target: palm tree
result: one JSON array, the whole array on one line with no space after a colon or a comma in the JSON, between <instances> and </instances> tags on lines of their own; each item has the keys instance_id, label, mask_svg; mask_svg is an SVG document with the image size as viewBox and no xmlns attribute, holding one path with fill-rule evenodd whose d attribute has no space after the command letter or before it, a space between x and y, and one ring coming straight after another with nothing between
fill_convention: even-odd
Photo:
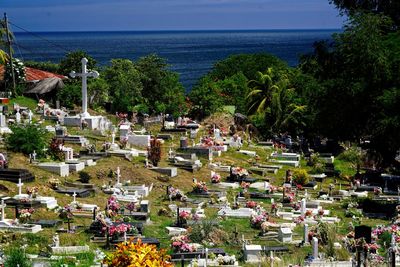
<instances>
[{"instance_id":1,"label":"palm tree","mask_svg":"<svg viewBox=\"0 0 400 267\"><path fill-rule=\"evenodd\" d=\"M251 114L260 113L264 112L270 103L271 103L273 91L278 89L276 84L274 83L274 79L275 75L272 68L268 68L265 74L259 71L256 73L257 79L255 80L251 80L248 82L251 92L246 96L249 101L249 106L248 113Z\"/></svg>"},{"instance_id":2,"label":"palm tree","mask_svg":"<svg viewBox=\"0 0 400 267\"><path fill-rule=\"evenodd\" d=\"M2 48L4 47L6 43L7 33L5 22L4 20L0 20L0 48ZM5 50L1 49L0 50L0 64L5 64L7 61L8 63L9 56ZM13 39L13 35L12 32L8 31L9 38L12 40Z\"/></svg>"}]
</instances>

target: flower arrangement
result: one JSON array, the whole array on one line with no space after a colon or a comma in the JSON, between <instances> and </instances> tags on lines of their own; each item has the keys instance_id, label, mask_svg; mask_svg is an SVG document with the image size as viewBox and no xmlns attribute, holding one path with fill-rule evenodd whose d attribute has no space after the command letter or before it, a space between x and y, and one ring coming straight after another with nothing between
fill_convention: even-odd
<instances>
[{"instance_id":1,"label":"flower arrangement","mask_svg":"<svg viewBox=\"0 0 400 267\"><path fill-rule=\"evenodd\" d=\"M311 217L312 215L312 210L306 210L305 215L305 217Z\"/></svg>"},{"instance_id":2,"label":"flower arrangement","mask_svg":"<svg viewBox=\"0 0 400 267\"><path fill-rule=\"evenodd\" d=\"M254 201L249 201L246 203L246 207L248 208L255 209L253 208L257 207L257 203Z\"/></svg>"},{"instance_id":3,"label":"flower arrangement","mask_svg":"<svg viewBox=\"0 0 400 267\"><path fill-rule=\"evenodd\" d=\"M63 207L59 207L54 210L59 214L59 218L65 220L71 220L73 218L72 209L71 211L71 206L67 205Z\"/></svg>"},{"instance_id":4,"label":"flower arrangement","mask_svg":"<svg viewBox=\"0 0 400 267\"><path fill-rule=\"evenodd\" d=\"M171 267L174 265L168 261L170 261L170 256L166 254L166 250L157 250L157 247L155 245L143 244L140 239L135 243L132 240L118 244L115 251L107 255L103 261L103 263L110 267L129 266L154 267L152 266L165 267Z\"/></svg>"},{"instance_id":5,"label":"flower arrangement","mask_svg":"<svg viewBox=\"0 0 400 267\"><path fill-rule=\"evenodd\" d=\"M136 210L136 204L133 202L131 202L129 203L124 207L129 211L132 212Z\"/></svg>"},{"instance_id":6,"label":"flower arrangement","mask_svg":"<svg viewBox=\"0 0 400 267\"><path fill-rule=\"evenodd\" d=\"M378 196L382 194L382 188L380 187L375 187L374 190L374 194Z\"/></svg>"},{"instance_id":7,"label":"flower arrangement","mask_svg":"<svg viewBox=\"0 0 400 267\"><path fill-rule=\"evenodd\" d=\"M214 172L211 177L211 182L214 183L220 183L221 179L221 176L218 174Z\"/></svg>"},{"instance_id":8,"label":"flower arrangement","mask_svg":"<svg viewBox=\"0 0 400 267\"><path fill-rule=\"evenodd\" d=\"M271 222L266 221L262 223L261 224L261 228L262 232L266 233L269 229L270 223Z\"/></svg>"},{"instance_id":9,"label":"flower arrangement","mask_svg":"<svg viewBox=\"0 0 400 267\"><path fill-rule=\"evenodd\" d=\"M193 192L200 193L204 193L208 191L208 189L206 183L201 181L197 182L197 181L193 183Z\"/></svg>"},{"instance_id":10,"label":"flower arrangement","mask_svg":"<svg viewBox=\"0 0 400 267\"><path fill-rule=\"evenodd\" d=\"M29 222L35 210L32 208L28 208L30 209L24 209L20 210L19 215L19 222L21 223L25 223Z\"/></svg>"},{"instance_id":11,"label":"flower arrangement","mask_svg":"<svg viewBox=\"0 0 400 267\"><path fill-rule=\"evenodd\" d=\"M127 224L121 223L123 224L113 225L110 227L109 228L108 232L111 237L116 238L121 237L124 233L131 234L137 234L138 232L137 228L133 226Z\"/></svg>"},{"instance_id":12,"label":"flower arrangement","mask_svg":"<svg viewBox=\"0 0 400 267\"><path fill-rule=\"evenodd\" d=\"M287 193L284 198L283 201L283 203L291 203L293 202L295 198L293 193Z\"/></svg>"},{"instance_id":13,"label":"flower arrangement","mask_svg":"<svg viewBox=\"0 0 400 267\"><path fill-rule=\"evenodd\" d=\"M191 219L191 217L192 217L190 212L186 211L180 211L179 216L180 219L187 220Z\"/></svg>"},{"instance_id":14,"label":"flower arrangement","mask_svg":"<svg viewBox=\"0 0 400 267\"><path fill-rule=\"evenodd\" d=\"M52 188L56 189L61 183L61 181L57 178L52 178L48 181L51 187Z\"/></svg>"},{"instance_id":15,"label":"flower arrangement","mask_svg":"<svg viewBox=\"0 0 400 267\"><path fill-rule=\"evenodd\" d=\"M324 210L323 209L319 209L318 212L318 216L323 216L324 214Z\"/></svg>"},{"instance_id":16,"label":"flower arrangement","mask_svg":"<svg viewBox=\"0 0 400 267\"><path fill-rule=\"evenodd\" d=\"M302 216L300 216L295 219L294 220L295 223L298 224L302 224L300 223L304 222L304 217Z\"/></svg>"},{"instance_id":17,"label":"flower arrangement","mask_svg":"<svg viewBox=\"0 0 400 267\"><path fill-rule=\"evenodd\" d=\"M236 261L236 259L235 255L230 256L228 255L223 256L219 254L216 259L216 261L217 261L219 265L234 265Z\"/></svg>"},{"instance_id":18,"label":"flower arrangement","mask_svg":"<svg viewBox=\"0 0 400 267\"><path fill-rule=\"evenodd\" d=\"M40 189L36 186L32 187L27 187L26 192L28 194L30 198L36 198L38 194L39 190Z\"/></svg>"},{"instance_id":19,"label":"flower arrangement","mask_svg":"<svg viewBox=\"0 0 400 267\"><path fill-rule=\"evenodd\" d=\"M186 201L187 199L187 198L180 190L175 188L171 186L169 186L168 189L168 196L170 200L180 199L178 200L182 201Z\"/></svg>"},{"instance_id":20,"label":"flower arrangement","mask_svg":"<svg viewBox=\"0 0 400 267\"><path fill-rule=\"evenodd\" d=\"M292 206L292 208L296 211L300 210L300 204L298 203L293 203Z\"/></svg>"},{"instance_id":21,"label":"flower arrangement","mask_svg":"<svg viewBox=\"0 0 400 267\"><path fill-rule=\"evenodd\" d=\"M241 184L240 185L242 189L248 189L250 185L250 183L244 182L245 181L241 182Z\"/></svg>"},{"instance_id":22,"label":"flower arrangement","mask_svg":"<svg viewBox=\"0 0 400 267\"><path fill-rule=\"evenodd\" d=\"M118 201L115 196L112 196L108 199L107 204L107 210L110 210L114 212L118 212L119 208L120 210L120 206L118 202Z\"/></svg>"},{"instance_id":23,"label":"flower arrangement","mask_svg":"<svg viewBox=\"0 0 400 267\"><path fill-rule=\"evenodd\" d=\"M258 211L258 212L252 215L250 219L251 225L252 227L257 229L261 229L261 224L264 222L268 221L268 217L269 217L267 213L261 210Z\"/></svg>"},{"instance_id":24,"label":"flower arrangement","mask_svg":"<svg viewBox=\"0 0 400 267\"><path fill-rule=\"evenodd\" d=\"M76 201L72 203L71 203L69 207L73 210L81 210L83 206L82 203L81 203L77 201Z\"/></svg>"},{"instance_id":25,"label":"flower arrangement","mask_svg":"<svg viewBox=\"0 0 400 267\"><path fill-rule=\"evenodd\" d=\"M364 249L368 250L371 253L376 253L377 251L380 247L377 243L373 243L369 244L367 242L364 246Z\"/></svg>"},{"instance_id":26,"label":"flower arrangement","mask_svg":"<svg viewBox=\"0 0 400 267\"><path fill-rule=\"evenodd\" d=\"M232 169L231 170L233 175L242 176L247 176L249 175L248 171L244 168L240 167L232 167Z\"/></svg>"},{"instance_id":27,"label":"flower arrangement","mask_svg":"<svg viewBox=\"0 0 400 267\"><path fill-rule=\"evenodd\" d=\"M192 245L189 244L190 240L189 240L188 236L184 235L178 235L171 238L172 243L171 245L174 251L177 252L192 252L196 251L196 247Z\"/></svg>"}]
</instances>

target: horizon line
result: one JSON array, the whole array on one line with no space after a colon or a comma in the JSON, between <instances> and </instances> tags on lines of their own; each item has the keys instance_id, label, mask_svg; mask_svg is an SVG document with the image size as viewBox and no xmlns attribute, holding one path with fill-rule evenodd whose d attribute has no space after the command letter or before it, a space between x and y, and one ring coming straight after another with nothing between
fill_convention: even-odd
<instances>
[{"instance_id":1,"label":"horizon line","mask_svg":"<svg viewBox=\"0 0 400 267\"><path fill-rule=\"evenodd\" d=\"M333 31L342 30L342 28L283 28L281 29L277 28L275 29L175 29L167 30L169 29L153 30L152 29L146 30L75 30L63 30L59 31L51 30L25 31L13 31L13 33L19 33L17 34L23 33L27 34L32 33L87 33L106 32L110 33L113 32L117 33L128 32L156 32L160 33L165 32L225 32L244 32L249 31L247 32L254 31L319 31Z\"/></svg>"}]
</instances>

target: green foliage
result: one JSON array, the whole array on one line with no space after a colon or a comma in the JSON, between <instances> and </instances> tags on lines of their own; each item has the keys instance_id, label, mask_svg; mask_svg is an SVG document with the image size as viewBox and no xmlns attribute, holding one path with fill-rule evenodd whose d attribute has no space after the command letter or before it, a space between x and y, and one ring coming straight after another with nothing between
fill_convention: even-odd
<instances>
[{"instance_id":1,"label":"green foliage","mask_svg":"<svg viewBox=\"0 0 400 267\"><path fill-rule=\"evenodd\" d=\"M110 88L109 95L112 102L112 111L125 112L132 111L134 106L142 102L143 98L142 96L143 86L141 82L141 77L140 73L132 61L125 59L112 59L111 62L111 66L107 67L104 72L104 78Z\"/></svg>"},{"instance_id":2,"label":"green foliage","mask_svg":"<svg viewBox=\"0 0 400 267\"><path fill-rule=\"evenodd\" d=\"M398 112L394 111L399 102L398 91L400 84L398 74L400 49L399 32L388 34L388 31L394 27L390 19L380 14L369 14L355 13L345 25L343 33L334 35L334 43L319 42L315 45L314 54L302 58L301 69L305 74L313 76L321 86L316 86L312 84L302 92L307 102L307 106L310 112L308 117L311 121L313 134L319 134L333 139L357 141L365 137L371 140L370 151L375 151L379 153L386 159L391 161L400 142L394 133L400 131L400 123Z\"/></svg>"},{"instance_id":3,"label":"green foliage","mask_svg":"<svg viewBox=\"0 0 400 267\"><path fill-rule=\"evenodd\" d=\"M280 59L272 55L264 53L259 53L257 54L244 54L232 55L225 59L218 62L214 65L212 70L209 75L211 79L216 80L223 80L227 78L231 77L237 74L241 73L249 80L253 80L257 78L257 71L264 71L270 67L272 67L277 70L282 70L287 68L286 63Z\"/></svg>"},{"instance_id":4,"label":"green foliage","mask_svg":"<svg viewBox=\"0 0 400 267\"><path fill-rule=\"evenodd\" d=\"M12 91L13 81L14 78L16 85L21 84L26 81L25 80L25 67L24 63L20 60L16 58L13 58L12 62L9 60L6 62L4 76L4 83L6 88L10 91ZM24 89L20 88L18 93L21 94L23 90ZM13 73L12 70L12 66L13 68ZM14 73L14 77L13 79L13 75Z\"/></svg>"},{"instance_id":5,"label":"green foliage","mask_svg":"<svg viewBox=\"0 0 400 267\"><path fill-rule=\"evenodd\" d=\"M59 73L60 69L60 68L59 64L54 63L47 61L49 62L26 61L24 62L26 67L29 67L46 71L54 73Z\"/></svg>"},{"instance_id":6,"label":"green foliage","mask_svg":"<svg viewBox=\"0 0 400 267\"><path fill-rule=\"evenodd\" d=\"M26 156L36 151L38 157L44 156L44 149L47 147L48 133L45 129L38 125L32 124L25 125L19 125L11 126L12 133L7 136L5 141L6 141L6 148L12 151L24 153Z\"/></svg>"},{"instance_id":7,"label":"green foliage","mask_svg":"<svg viewBox=\"0 0 400 267\"><path fill-rule=\"evenodd\" d=\"M324 171L324 167L325 165L323 160L319 157L319 153L314 153L310 155L310 158L308 163L311 168L311 172L315 174L321 173Z\"/></svg>"},{"instance_id":8,"label":"green foliage","mask_svg":"<svg viewBox=\"0 0 400 267\"><path fill-rule=\"evenodd\" d=\"M61 139L53 138L52 138L51 142L50 142L48 151L47 152L50 157L54 160L59 161L63 161L65 158L64 152L60 149L60 146L63 145L63 141Z\"/></svg>"},{"instance_id":9,"label":"green foliage","mask_svg":"<svg viewBox=\"0 0 400 267\"><path fill-rule=\"evenodd\" d=\"M96 65L96 60L86 53L86 52L78 50L79 51L74 51L66 54L65 58L64 58L60 61L59 68L59 72L64 75L68 76L72 71L79 72L81 72L82 68L82 64L81 62L82 58L86 58L88 61L87 65L87 69L90 70L94 69Z\"/></svg>"},{"instance_id":10,"label":"green foliage","mask_svg":"<svg viewBox=\"0 0 400 267\"><path fill-rule=\"evenodd\" d=\"M293 172L293 181L297 184L304 185L308 183L309 181L309 176L307 172L307 170L303 169L295 169Z\"/></svg>"},{"instance_id":11,"label":"green foliage","mask_svg":"<svg viewBox=\"0 0 400 267\"><path fill-rule=\"evenodd\" d=\"M81 85L72 83L67 83L63 89L58 91L57 96L57 97L60 101L62 106L66 107L71 109L74 108L74 105L80 105L82 96L81 90Z\"/></svg>"},{"instance_id":12,"label":"green foliage","mask_svg":"<svg viewBox=\"0 0 400 267\"><path fill-rule=\"evenodd\" d=\"M88 83L88 87L89 103L93 108L99 107L109 100L109 96L110 88L108 84L104 78L100 77L96 79L90 79Z\"/></svg>"},{"instance_id":13,"label":"green foliage","mask_svg":"<svg viewBox=\"0 0 400 267\"><path fill-rule=\"evenodd\" d=\"M354 167L361 164L362 162L363 155L361 149L355 146L353 146L349 148L341 153L337 158L340 160L343 160L352 163Z\"/></svg>"},{"instance_id":14,"label":"green foliage","mask_svg":"<svg viewBox=\"0 0 400 267\"><path fill-rule=\"evenodd\" d=\"M204 76L199 82L192 90L189 94L189 98L192 104L191 109L191 115L197 118L204 118L216 112L221 110L224 103L223 99L221 96L221 90L216 84L209 76Z\"/></svg>"},{"instance_id":15,"label":"green foliage","mask_svg":"<svg viewBox=\"0 0 400 267\"><path fill-rule=\"evenodd\" d=\"M357 0L329 0L330 4L335 4L338 9L344 14L349 15L353 15L359 12L372 12L378 14L383 14L389 16L396 24L398 27L400 24L400 15L398 11L400 10L400 1L374 0L365 0L361 1Z\"/></svg>"},{"instance_id":16,"label":"green foliage","mask_svg":"<svg viewBox=\"0 0 400 267\"><path fill-rule=\"evenodd\" d=\"M79 174L79 180L83 183L89 183L89 181L90 181L92 177L91 176L88 172L82 171L81 171L77 174Z\"/></svg>"},{"instance_id":17,"label":"green foliage","mask_svg":"<svg viewBox=\"0 0 400 267\"><path fill-rule=\"evenodd\" d=\"M11 247L5 252L6 258L4 262L4 267L14 267L18 266L23 267L30 267L33 265L32 264L27 257L24 251L19 247Z\"/></svg>"}]
</instances>

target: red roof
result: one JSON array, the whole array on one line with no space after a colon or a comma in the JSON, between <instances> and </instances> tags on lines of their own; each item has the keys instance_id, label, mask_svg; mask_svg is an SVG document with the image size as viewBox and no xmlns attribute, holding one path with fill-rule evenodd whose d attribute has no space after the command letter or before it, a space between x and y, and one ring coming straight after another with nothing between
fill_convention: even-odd
<instances>
[{"instance_id":1,"label":"red roof","mask_svg":"<svg viewBox=\"0 0 400 267\"><path fill-rule=\"evenodd\" d=\"M54 78L56 77L62 79L67 79L67 77L62 75L57 74L41 70L28 67L25 67L26 79L27 82L30 82L42 80L49 78ZM0 65L0 81L4 80L4 74L5 70L4 65Z\"/></svg>"}]
</instances>

